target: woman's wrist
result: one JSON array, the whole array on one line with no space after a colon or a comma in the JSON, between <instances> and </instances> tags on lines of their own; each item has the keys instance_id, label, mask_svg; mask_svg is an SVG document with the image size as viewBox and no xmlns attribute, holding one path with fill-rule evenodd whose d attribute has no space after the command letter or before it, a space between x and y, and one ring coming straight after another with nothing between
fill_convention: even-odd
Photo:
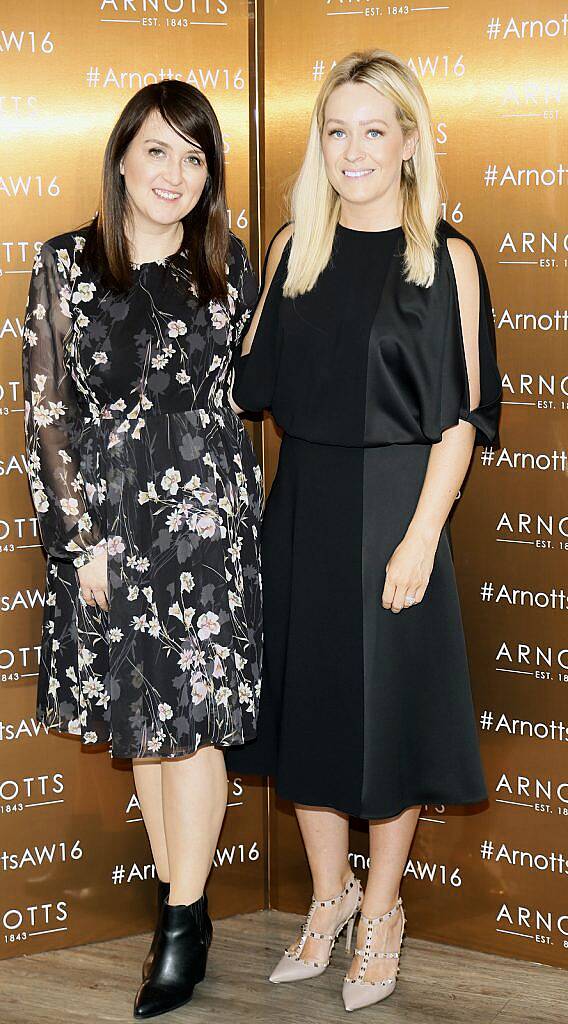
<instances>
[{"instance_id":1,"label":"woman's wrist","mask_svg":"<svg viewBox=\"0 0 568 1024\"><path fill-rule=\"evenodd\" d=\"M412 519L407 530L407 536L417 538L427 545L437 545L439 540L444 523L440 524L428 521L424 521L419 519Z\"/></svg>"}]
</instances>

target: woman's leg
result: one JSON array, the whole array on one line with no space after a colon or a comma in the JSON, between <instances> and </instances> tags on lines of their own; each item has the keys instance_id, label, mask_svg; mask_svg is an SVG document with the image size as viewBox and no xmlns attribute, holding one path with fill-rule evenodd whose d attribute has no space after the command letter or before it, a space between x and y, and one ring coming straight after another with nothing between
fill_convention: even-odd
<instances>
[{"instance_id":1,"label":"woman's leg","mask_svg":"<svg viewBox=\"0 0 568 1024\"><path fill-rule=\"evenodd\" d=\"M368 918L374 918L385 914L394 907L398 897L403 872L405 868L421 807L411 807L395 818L369 823L370 867L362 910ZM373 950L387 952L398 951L402 919L399 911L393 917L374 928ZM364 978L369 981L383 980L393 976L396 965L392 959L372 958ZM361 949L365 941L366 927L364 922L360 920L356 946ZM351 978L357 977L361 959L355 956L347 975Z\"/></svg>"},{"instance_id":2,"label":"woman's leg","mask_svg":"<svg viewBox=\"0 0 568 1024\"><path fill-rule=\"evenodd\" d=\"M210 871L226 809L228 788L224 757L221 750L210 745L185 758L161 761L163 819L169 869L170 893L168 901L170 905L190 905L201 897Z\"/></svg>"},{"instance_id":3,"label":"woman's leg","mask_svg":"<svg viewBox=\"0 0 568 1024\"><path fill-rule=\"evenodd\" d=\"M327 900L339 894L345 886L352 873L348 859L349 839L349 819L347 815L325 808L315 808L296 804L295 808L312 876L314 897L319 901ZM335 907L317 909L312 921L312 930L331 935L344 913L340 904ZM327 957L329 950L329 942L309 937L301 954L303 959L320 961Z\"/></svg>"},{"instance_id":4,"label":"woman's leg","mask_svg":"<svg viewBox=\"0 0 568 1024\"><path fill-rule=\"evenodd\" d=\"M136 791L142 815L149 839L154 862L159 879L163 882L169 882L170 876L162 803L162 773L160 760L144 759L133 759L133 771Z\"/></svg>"}]
</instances>

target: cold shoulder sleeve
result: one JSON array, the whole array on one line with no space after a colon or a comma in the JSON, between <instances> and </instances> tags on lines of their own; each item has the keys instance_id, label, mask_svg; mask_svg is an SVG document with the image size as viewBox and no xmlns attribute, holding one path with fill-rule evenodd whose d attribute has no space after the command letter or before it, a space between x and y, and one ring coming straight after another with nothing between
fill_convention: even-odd
<instances>
[{"instance_id":1,"label":"cold shoulder sleeve","mask_svg":"<svg viewBox=\"0 0 568 1024\"><path fill-rule=\"evenodd\" d=\"M495 330L489 286L481 258L470 241L457 232L447 231L446 237L458 237L467 242L475 256L479 278L479 308L478 341L480 388L479 404L472 410L470 402L468 377L461 323L457 284L450 255L445 242L445 257L441 262L441 273L447 275L448 312L446 319L443 349L440 414L441 431L461 420L469 421L476 429L475 445L499 446L498 426L502 393L502 383L496 359Z\"/></svg>"},{"instance_id":2,"label":"cold shoulder sleeve","mask_svg":"<svg viewBox=\"0 0 568 1024\"><path fill-rule=\"evenodd\" d=\"M24 324L23 357L23 373L25 408L25 434L28 471L33 501L37 512L42 543L50 556L73 562L78 567L86 563L103 549L105 542L89 513L76 443L79 425L75 388L65 361L65 340L72 326L69 304L72 290L62 260L49 243L45 243L35 258Z\"/></svg>"},{"instance_id":3,"label":"cold shoulder sleeve","mask_svg":"<svg viewBox=\"0 0 568 1024\"><path fill-rule=\"evenodd\" d=\"M271 282L256 330L250 353L239 357L235 365L235 381L233 391L235 401L244 410L254 412L271 409L275 390L281 351L282 333L281 310L283 287L287 272L287 263L291 240L289 240L284 248L282 255ZM266 270L271 248L277 235L275 235L265 257L262 276L263 288L266 277Z\"/></svg>"}]
</instances>

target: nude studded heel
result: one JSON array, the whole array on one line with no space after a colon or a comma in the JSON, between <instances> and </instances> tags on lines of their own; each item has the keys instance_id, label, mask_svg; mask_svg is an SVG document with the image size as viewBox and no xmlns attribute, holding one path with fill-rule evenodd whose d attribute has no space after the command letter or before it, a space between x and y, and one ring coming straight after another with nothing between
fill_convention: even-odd
<instances>
[{"instance_id":1,"label":"nude studded heel","mask_svg":"<svg viewBox=\"0 0 568 1024\"><path fill-rule=\"evenodd\" d=\"M400 896L395 905L388 913L376 918L368 918L361 912L361 918L366 924L366 935L363 949L355 949L354 955L361 957L361 964L356 979L344 978L342 995L345 1009L349 1012L380 1002L392 994L396 986L399 969L400 952L406 923L406 918ZM392 952L372 951L373 927L391 918L399 909L401 916L401 928L398 951ZM375 958L397 960L396 971L393 976L381 981L366 981L365 976L370 960Z\"/></svg>"},{"instance_id":2,"label":"nude studded heel","mask_svg":"<svg viewBox=\"0 0 568 1024\"><path fill-rule=\"evenodd\" d=\"M312 900L308 914L302 926L300 940L295 950L287 949L268 979L275 984L313 978L323 973L329 964L334 945L343 928L347 925L347 934L346 949L350 952L354 922L361 905L363 895L360 881L352 875L344 890L336 897L323 901ZM327 908L345 902L345 913L332 934L319 933L311 929L311 923L317 908ZM327 959L322 962L302 959L302 952L308 937L327 940L329 944Z\"/></svg>"}]
</instances>

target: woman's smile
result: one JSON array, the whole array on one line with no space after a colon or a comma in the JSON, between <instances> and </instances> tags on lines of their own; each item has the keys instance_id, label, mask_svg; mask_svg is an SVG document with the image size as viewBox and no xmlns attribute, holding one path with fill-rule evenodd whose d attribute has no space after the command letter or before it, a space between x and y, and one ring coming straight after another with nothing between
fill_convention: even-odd
<instances>
[{"instance_id":1,"label":"woman's smile","mask_svg":"<svg viewBox=\"0 0 568 1024\"><path fill-rule=\"evenodd\" d=\"M172 202L177 200L181 197L181 193L157 188L153 188L152 190L155 195L160 199L168 202Z\"/></svg>"}]
</instances>

